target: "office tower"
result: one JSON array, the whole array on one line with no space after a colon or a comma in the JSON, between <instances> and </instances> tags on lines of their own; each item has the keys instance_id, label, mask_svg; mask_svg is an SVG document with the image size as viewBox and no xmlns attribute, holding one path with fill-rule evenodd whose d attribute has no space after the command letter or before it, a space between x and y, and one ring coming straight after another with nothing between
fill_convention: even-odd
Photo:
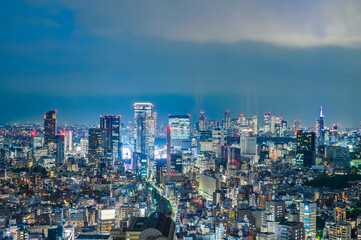
<instances>
[{"instance_id":1,"label":"office tower","mask_svg":"<svg viewBox=\"0 0 361 240\"><path fill-rule=\"evenodd\" d=\"M119 115L116 116L112 115L107 115L103 116L100 116L100 128L106 130L106 137L105 148L109 149L111 153L112 157L112 162L117 161L120 160L121 156L121 150L120 133L121 125L120 127L121 121L121 116Z\"/></svg>"},{"instance_id":2,"label":"office tower","mask_svg":"<svg viewBox=\"0 0 361 240\"><path fill-rule=\"evenodd\" d=\"M89 165L99 167L101 162L104 162L105 155L105 146L107 139L106 140L107 133L105 129L97 128L90 128L89 130L88 145L88 159Z\"/></svg>"},{"instance_id":3,"label":"office tower","mask_svg":"<svg viewBox=\"0 0 361 240\"><path fill-rule=\"evenodd\" d=\"M200 174L199 177L199 191L209 195L209 196L213 196L213 194L216 190L220 190L221 184L220 180L214 176L207 174Z\"/></svg>"},{"instance_id":4,"label":"office tower","mask_svg":"<svg viewBox=\"0 0 361 240\"><path fill-rule=\"evenodd\" d=\"M65 151L72 151L73 144L72 141L72 131L66 131L65 134L64 142L65 144Z\"/></svg>"},{"instance_id":5,"label":"office tower","mask_svg":"<svg viewBox=\"0 0 361 240\"><path fill-rule=\"evenodd\" d=\"M305 230L302 223L300 222L294 222L286 221L288 222L284 222L277 225L276 230L276 239L279 240L291 240L289 239L296 240L304 240L305 238Z\"/></svg>"},{"instance_id":6,"label":"office tower","mask_svg":"<svg viewBox=\"0 0 361 240\"><path fill-rule=\"evenodd\" d=\"M280 135L281 137L285 137L287 134L287 132L288 122L284 120L281 120L280 127Z\"/></svg>"},{"instance_id":7,"label":"office tower","mask_svg":"<svg viewBox=\"0 0 361 240\"><path fill-rule=\"evenodd\" d=\"M308 168L315 164L315 150L316 149L315 144L315 133L313 132L303 132L302 130L298 130L297 135L297 145L296 154L297 154L296 158L296 162L297 164Z\"/></svg>"},{"instance_id":8,"label":"office tower","mask_svg":"<svg viewBox=\"0 0 361 240\"><path fill-rule=\"evenodd\" d=\"M334 221L338 222L341 221L346 221L346 204L343 202L339 202L334 205L333 211L333 215Z\"/></svg>"},{"instance_id":9,"label":"office tower","mask_svg":"<svg viewBox=\"0 0 361 240\"><path fill-rule=\"evenodd\" d=\"M138 152L134 152L136 153L133 153L132 164L132 169L135 170L135 171L141 179L146 180L149 174L149 164L148 157L144 154Z\"/></svg>"},{"instance_id":10,"label":"office tower","mask_svg":"<svg viewBox=\"0 0 361 240\"><path fill-rule=\"evenodd\" d=\"M317 120L316 128L317 130L317 139L320 144L324 144L325 138L325 117L323 113L323 109L321 105L320 115L318 119Z\"/></svg>"},{"instance_id":11,"label":"office tower","mask_svg":"<svg viewBox=\"0 0 361 240\"><path fill-rule=\"evenodd\" d=\"M170 140L169 144L171 153L181 152L184 151L190 151L191 149L191 142L190 121L190 115L169 115L169 119L168 124L170 133L169 140Z\"/></svg>"},{"instance_id":12,"label":"office tower","mask_svg":"<svg viewBox=\"0 0 361 240\"><path fill-rule=\"evenodd\" d=\"M34 133L34 136L32 133L33 141L33 148L39 148L43 147L44 141L44 135L42 134L38 134Z\"/></svg>"},{"instance_id":13,"label":"office tower","mask_svg":"<svg viewBox=\"0 0 361 240\"><path fill-rule=\"evenodd\" d=\"M227 134L223 127L214 127L212 130L212 140L213 144L218 145L225 145L225 139Z\"/></svg>"},{"instance_id":14,"label":"office tower","mask_svg":"<svg viewBox=\"0 0 361 240\"><path fill-rule=\"evenodd\" d=\"M154 104L148 103L135 103L134 106L134 140L133 138L134 144L134 151L142 153L147 155L150 159L154 159L154 146L155 134L157 122L157 113L152 110Z\"/></svg>"},{"instance_id":15,"label":"office tower","mask_svg":"<svg viewBox=\"0 0 361 240\"><path fill-rule=\"evenodd\" d=\"M52 140L56 135L56 110L49 110L44 116L44 145L47 146L51 138Z\"/></svg>"},{"instance_id":16,"label":"office tower","mask_svg":"<svg viewBox=\"0 0 361 240\"><path fill-rule=\"evenodd\" d=\"M80 153L81 157L86 157L86 156L88 152L88 143L89 145L88 139L86 136L84 139L83 137L80 141Z\"/></svg>"},{"instance_id":17,"label":"office tower","mask_svg":"<svg viewBox=\"0 0 361 240\"><path fill-rule=\"evenodd\" d=\"M240 137L240 141L241 155L256 155L257 153L257 137L255 136L247 136L241 135Z\"/></svg>"},{"instance_id":18,"label":"office tower","mask_svg":"<svg viewBox=\"0 0 361 240\"><path fill-rule=\"evenodd\" d=\"M272 116L271 112L266 112L265 114L264 112L264 117L263 128L265 133L267 133L271 131L271 116Z\"/></svg>"},{"instance_id":19,"label":"office tower","mask_svg":"<svg viewBox=\"0 0 361 240\"><path fill-rule=\"evenodd\" d=\"M251 128L254 135L258 134L258 116L252 116L251 118L250 116L249 123L249 127Z\"/></svg>"},{"instance_id":20,"label":"office tower","mask_svg":"<svg viewBox=\"0 0 361 240\"><path fill-rule=\"evenodd\" d=\"M344 222L334 222L330 223L326 223L326 226L325 226L328 231L327 230L329 240L351 240L351 229L352 227L350 223Z\"/></svg>"},{"instance_id":21,"label":"office tower","mask_svg":"<svg viewBox=\"0 0 361 240\"><path fill-rule=\"evenodd\" d=\"M230 111L231 110L227 109L224 114L224 119L223 117L222 124L223 128L227 130L231 129L231 116Z\"/></svg>"},{"instance_id":22,"label":"office tower","mask_svg":"<svg viewBox=\"0 0 361 240\"><path fill-rule=\"evenodd\" d=\"M267 211L271 213L274 217L273 221L280 221L283 219L284 219L286 213L285 210L285 202L281 200L272 200L268 202L267 203Z\"/></svg>"},{"instance_id":23,"label":"office tower","mask_svg":"<svg viewBox=\"0 0 361 240\"><path fill-rule=\"evenodd\" d=\"M225 230L223 223L222 222L219 224L220 225L216 227L216 240L222 240L224 236Z\"/></svg>"},{"instance_id":24,"label":"office tower","mask_svg":"<svg viewBox=\"0 0 361 240\"><path fill-rule=\"evenodd\" d=\"M248 126L248 124L249 126L248 121L244 114L240 114L239 118L238 116L237 122L242 129Z\"/></svg>"},{"instance_id":25,"label":"office tower","mask_svg":"<svg viewBox=\"0 0 361 240\"><path fill-rule=\"evenodd\" d=\"M57 135L53 137L54 138L48 140L48 145L49 153L55 156L57 164L63 164L64 160L64 141L65 133L61 134L63 135Z\"/></svg>"},{"instance_id":26,"label":"office tower","mask_svg":"<svg viewBox=\"0 0 361 240\"><path fill-rule=\"evenodd\" d=\"M276 132L279 136L280 126L281 118L277 116L271 116L270 119L270 131L272 134L276 134Z\"/></svg>"},{"instance_id":27,"label":"office tower","mask_svg":"<svg viewBox=\"0 0 361 240\"><path fill-rule=\"evenodd\" d=\"M305 231L307 236L315 236L316 232L316 209L317 205L316 203L312 203L305 201L304 201L300 203L300 223L301 221L304 225Z\"/></svg>"},{"instance_id":28,"label":"office tower","mask_svg":"<svg viewBox=\"0 0 361 240\"><path fill-rule=\"evenodd\" d=\"M198 131L206 131L208 129L207 126L207 118L206 118L204 110L201 110L200 112L198 126Z\"/></svg>"},{"instance_id":29,"label":"office tower","mask_svg":"<svg viewBox=\"0 0 361 240\"><path fill-rule=\"evenodd\" d=\"M297 135L297 131L300 130L301 130L301 121L300 120L296 120L295 123L293 131L294 136L295 135Z\"/></svg>"}]
</instances>

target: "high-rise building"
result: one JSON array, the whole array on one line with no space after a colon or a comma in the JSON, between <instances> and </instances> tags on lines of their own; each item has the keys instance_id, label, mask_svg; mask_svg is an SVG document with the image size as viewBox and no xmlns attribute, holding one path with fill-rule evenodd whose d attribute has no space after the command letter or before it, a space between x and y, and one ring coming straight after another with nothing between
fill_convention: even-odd
<instances>
[{"instance_id":1,"label":"high-rise building","mask_svg":"<svg viewBox=\"0 0 361 240\"><path fill-rule=\"evenodd\" d=\"M86 156L88 152L88 143L89 145L88 139L86 136L84 139L83 137L80 141L80 153L81 157L86 157Z\"/></svg>"},{"instance_id":2,"label":"high-rise building","mask_svg":"<svg viewBox=\"0 0 361 240\"><path fill-rule=\"evenodd\" d=\"M46 145L47 146L51 139L54 139L56 135L56 110L49 110L44 116L44 145Z\"/></svg>"},{"instance_id":3,"label":"high-rise building","mask_svg":"<svg viewBox=\"0 0 361 240\"><path fill-rule=\"evenodd\" d=\"M252 130L253 134L256 134L254 135L258 134L258 116L255 115L255 116L250 117L249 122L249 126Z\"/></svg>"},{"instance_id":4,"label":"high-rise building","mask_svg":"<svg viewBox=\"0 0 361 240\"><path fill-rule=\"evenodd\" d=\"M227 109L224 114L224 119L223 117L222 124L223 128L227 130L231 129L231 114L229 109Z\"/></svg>"},{"instance_id":5,"label":"high-rise building","mask_svg":"<svg viewBox=\"0 0 361 240\"><path fill-rule=\"evenodd\" d=\"M284 120L281 120L280 127L280 135L281 137L285 137L287 134L287 132L288 122Z\"/></svg>"},{"instance_id":6,"label":"high-rise building","mask_svg":"<svg viewBox=\"0 0 361 240\"><path fill-rule=\"evenodd\" d=\"M264 115L264 119L263 126L264 132L267 133L271 131L271 116L272 116L271 112L266 112Z\"/></svg>"},{"instance_id":7,"label":"high-rise building","mask_svg":"<svg viewBox=\"0 0 361 240\"><path fill-rule=\"evenodd\" d=\"M157 123L157 112L153 112L153 104L149 103L134 103L134 139L133 137L134 144L134 151L142 153L148 156L148 158L153 159L154 157L154 147L155 135Z\"/></svg>"},{"instance_id":8,"label":"high-rise building","mask_svg":"<svg viewBox=\"0 0 361 240\"><path fill-rule=\"evenodd\" d=\"M207 129L207 120L204 110L201 110L200 112L198 126L198 131L206 131Z\"/></svg>"},{"instance_id":9,"label":"high-rise building","mask_svg":"<svg viewBox=\"0 0 361 240\"><path fill-rule=\"evenodd\" d=\"M300 203L300 223L301 221L304 225L305 231L307 236L315 236L316 232L316 209L317 205L318 204L305 201L304 201Z\"/></svg>"},{"instance_id":10,"label":"high-rise building","mask_svg":"<svg viewBox=\"0 0 361 240\"><path fill-rule=\"evenodd\" d=\"M104 162L105 155L105 147L107 139L106 138L107 134L106 129L96 128L90 128L89 130L88 145L88 159L89 165L95 166L98 167L100 166L100 163Z\"/></svg>"},{"instance_id":11,"label":"high-rise building","mask_svg":"<svg viewBox=\"0 0 361 240\"><path fill-rule=\"evenodd\" d=\"M256 136L247 136L241 135L240 137L240 141L241 155L256 155L257 153L257 140Z\"/></svg>"},{"instance_id":12,"label":"high-rise building","mask_svg":"<svg viewBox=\"0 0 361 240\"><path fill-rule=\"evenodd\" d=\"M64 143L65 147L65 151L69 151L71 152L73 148L72 137L72 131L66 131L65 134Z\"/></svg>"},{"instance_id":13,"label":"high-rise building","mask_svg":"<svg viewBox=\"0 0 361 240\"><path fill-rule=\"evenodd\" d=\"M112 161L114 164L114 161L120 160L121 156L121 148L120 135L121 121L121 117L120 115L114 116L116 115L106 115L104 116L100 116L100 128L106 130L106 135L107 135L105 144L105 148L109 149L111 153L112 157Z\"/></svg>"},{"instance_id":14,"label":"high-rise building","mask_svg":"<svg viewBox=\"0 0 361 240\"><path fill-rule=\"evenodd\" d=\"M171 153L174 153L182 151L190 151L191 147L191 142L190 121L190 115L169 115L169 120L168 124L170 132L170 145L169 143Z\"/></svg>"},{"instance_id":15,"label":"high-rise building","mask_svg":"<svg viewBox=\"0 0 361 240\"><path fill-rule=\"evenodd\" d=\"M302 130L298 130L297 135L297 144L296 155L297 153L296 159L296 163L299 165L306 167L311 167L315 162L316 147L315 144L315 133L313 132L303 132Z\"/></svg>"},{"instance_id":16,"label":"high-rise building","mask_svg":"<svg viewBox=\"0 0 361 240\"><path fill-rule=\"evenodd\" d=\"M57 163L58 164L63 164L64 160L64 141L65 133L64 133L60 135L57 135L48 141L48 147L49 153L56 157L55 158Z\"/></svg>"},{"instance_id":17,"label":"high-rise building","mask_svg":"<svg viewBox=\"0 0 361 240\"><path fill-rule=\"evenodd\" d=\"M325 117L323 113L323 108L321 105L320 115L318 119L317 120L316 129L317 127L317 135L318 141L320 144L324 144L325 140Z\"/></svg>"}]
</instances>

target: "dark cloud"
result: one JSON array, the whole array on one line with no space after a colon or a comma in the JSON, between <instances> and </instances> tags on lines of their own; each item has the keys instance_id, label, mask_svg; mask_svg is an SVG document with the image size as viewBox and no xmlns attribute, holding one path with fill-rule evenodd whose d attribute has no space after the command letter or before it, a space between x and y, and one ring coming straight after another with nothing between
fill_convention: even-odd
<instances>
[{"instance_id":1,"label":"dark cloud","mask_svg":"<svg viewBox=\"0 0 361 240\"><path fill-rule=\"evenodd\" d=\"M320 104L324 105L334 120L351 125L358 125L361 115L356 110L361 99L358 92L361 87L361 51L358 47L360 31L356 26L360 21L359 10L359 2L353 1L319 1L272 1L230 1L225 4L218 1L67 1L44 1L38 0L20 4L16 7L10 3L0 10L1 19L0 26L6 34L0 40L0 99L8 104L0 106L1 116L0 122L32 120L50 108L58 108L67 122L84 120L91 123L101 113L112 111L131 116L131 104L135 101L153 101L164 115L175 112L195 112L204 107L212 118L220 117L226 108L231 108L233 113L260 114L270 110L290 120L298 118L312 123Z\"/></svg>"}]
</instances>

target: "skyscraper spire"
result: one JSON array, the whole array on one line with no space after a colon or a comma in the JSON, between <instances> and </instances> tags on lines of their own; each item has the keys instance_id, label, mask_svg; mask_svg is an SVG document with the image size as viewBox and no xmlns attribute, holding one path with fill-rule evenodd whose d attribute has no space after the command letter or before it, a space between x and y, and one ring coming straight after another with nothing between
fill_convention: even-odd
<instances>
[{"instance_id":1,"label":"skyscraper spire","mask_svg":"<svg viewBox=\"0 0 361 240\"><path fill-rule=\"evenodd\" d=\"M323 113L323 107L321 105L320 116L322 118L324 118L325 117Z\"/></svg>"}]
</instances>

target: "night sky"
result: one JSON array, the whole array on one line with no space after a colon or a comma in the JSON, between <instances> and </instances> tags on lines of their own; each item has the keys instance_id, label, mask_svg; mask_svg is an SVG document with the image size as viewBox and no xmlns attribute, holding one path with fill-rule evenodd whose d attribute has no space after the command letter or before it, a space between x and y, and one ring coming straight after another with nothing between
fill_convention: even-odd
<instances>
[{"instance_id":1,"label":"night sky","mask_svg":"<svg viewBox=\"0 0 361 240\"><path fill-rule=\"evenodd\" d=\"M136 1L106 0L102 1L80 0L49 1L41 0L18 1L14 0L0 2L0 123L29 122L41 122L43 114L50 109L57 109L59 123L96 123L100 114L122 114L125 120L131 119L133 103L137 101L150 101L154 103L163 122L169 114L196 114L203 108L210 119L220 119L228 107L234 117L241 113L262 115L266 110L283 117L290 122L299 119L306 125L313 125L322 104L328 124L339 123L343 126L360 126L361 115L361 1L320 0L248 1L185 0L181 1Z\"/></svg>"}]
</instances>

